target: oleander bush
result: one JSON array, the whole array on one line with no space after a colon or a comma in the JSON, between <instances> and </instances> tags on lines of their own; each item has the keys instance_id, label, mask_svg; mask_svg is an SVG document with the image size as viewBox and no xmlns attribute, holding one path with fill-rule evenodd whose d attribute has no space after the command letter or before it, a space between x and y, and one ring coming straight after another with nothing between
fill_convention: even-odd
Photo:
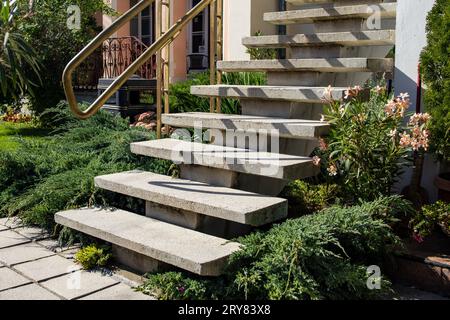
<instances>
[{"instance_id":1,"label":"oleander bush","mask_svg":"<svg viewBox=\"0 0 450 320\"><path fill-rule=\"evenodd\" d=\"M225 275L216 279L206 279L197 277L190 274L177 272L149 274L147 282L138 289L145 293L155 295L161 299L193 300L198 299L286 299L297 300L340 299L362 299L379 298L390 292L390 283L386 278L379 279L381 283L381 290L369 290L367 286L368 277L367 268L371 265L382 266L384 260L391 250L400 246L400 240L385 222L385 216L397 217L411 210L410 203L397 196L392 196L350 207L333 206L315 214L289 220L272 228L267 232L257 232L237 240L243 245L242 250L232 256L227 266Z\"/></svg>"},{"instance_id":2,"label":"oleander bush","mask_svg":"<svg viewBox=\"0 0 450 320\"><path fill-rule=\"evenodd\" d=\"M99 190L94 185L94 176L130 170L141 169L166 174L171 166L171 162L137 156L131 153L129 146L131 142L153 139L154 134L139 128L130 128L127 121L103 111L88 120L82 121L76 120L66 111L58 111L54 110L50 119L59 123L59 128L51 135L38 141L30 140L23 140L18 148L12 151L0 150L0 216L20 216L25 222L51 230L58 236L61 232L60 228L55 229L54 214L61 210L91 205L117 206L138 212L142 211L143 204L138 200Z\"/></svg>"},{"instance_id":3,"label":"oleander bush","mask_svg":"<svg viewBox=\"0 0 450 320\"><path fill-rule=\"evenodd\" d=\"M432 116L430 128L431 132L431 150L437 155L438 159L450 162L450 61L449 57L450 49L450 0L437 0L434 6L430 12L427 19L427 45L421 55L421 66L424 82L426 86L425 101L425 105L428 111Z\"/></svg>"},{"instance_id":4,"label":"oleander bush","mask_svg":"<svg viewBox=\"0 0 450 320\"><path fill-rule=\"evenodd\" d=\"M328 96L331 91L326 90L324 98L328 101L323 119L330 123L331 129L329 135L320 140L320 146L315 152L314 163L321 168L322 173L321 177L326 183L338 185L339 192L338 197L347 203L356 203L361 200L371 201L381 196L391 195L392 188L406 167L411 165L411 156L413 151L427 151L429 144L429 133L427 128L430 118L429 114L418 114L412 115L408 124L404 125L404 119L408 112L410 101L407 93L394 98L388 97L384 88L380 87L372 89L369 101L362 99L362 88L354 87L347 90L345 99L337 101Z\"/></svg>"}]
</instances>

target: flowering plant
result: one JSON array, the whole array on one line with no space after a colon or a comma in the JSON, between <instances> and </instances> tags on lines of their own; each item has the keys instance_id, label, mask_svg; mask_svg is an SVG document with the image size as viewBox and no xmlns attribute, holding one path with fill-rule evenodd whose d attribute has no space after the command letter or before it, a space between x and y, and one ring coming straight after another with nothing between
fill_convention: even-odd
<instances>
[{"instance_id":1,"label":"flowering plant","mask_svg":"<svg viewBox=\"0 0 450 320\"><path fill-rule=\"evenodd\" d=\"M359 86L347 89L344 99L338 100L332 99L332 87L325 89L324 98L327 104L322 120L330 123L331 127L329 137L321 138L313 160L316 166L320 166L325 177L332 182L340 184L343 198L352 201L359 199L371 201L382 195L390 194L392 187L406 165L411 164L411 151L427 151L429 143L429 133L427 127L430 116L426 114L417 114L412 116L408 124L404 126L404 118L411 102L408 94L403 94L390 100L385 88L379 86L370 90L364 90ZM370 97L367 101L364 97L370 91Z\"/></svg>"}]
</instances>

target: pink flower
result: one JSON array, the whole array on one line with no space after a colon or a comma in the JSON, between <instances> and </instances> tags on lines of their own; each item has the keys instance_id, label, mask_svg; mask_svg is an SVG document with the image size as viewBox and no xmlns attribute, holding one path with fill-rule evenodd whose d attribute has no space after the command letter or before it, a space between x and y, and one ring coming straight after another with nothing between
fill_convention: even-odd
<instances>
[{"instance_id":1,"label":"pink flower","mask_svg":"<svg viewBox=\"0 0 450 320\"><path fill-rule=\"evenodd\" d=\"M419 234L420 233L415 232L413 234L413 239L419 243L425 242L424 241L423 237Z\"/></svg>"},{"instance_id":2,"label":"pink flower","mask_svg":"<svg viewBox=\"0 0 450 320\"><path fill-rule=\"evenodd\" d=\"M338 174L337 169L338 168L334 165L330 165L330 166L327 170L329 174L329 176L336 176Z\"/></svg>"},{"instance_id":3,"label":"pink flower","mask_svg":"<svg viewBox=\"0 0 450 320\"><path fill-rule=\"evenodd\" d=\"M324 89L323 98L324 100L329 102L334 101L332 93L333 91L333 89L331 85L328 86L328 87Z\"/></svg>"},{"instance_id":4,"label":"pink flower","mask_svg":"<svg viewBox=\"0 0 450 320\"><path fill-rule=\"evenodd\" d=\"M314 165L315 166L319 167L321 162L321 158L317 156L314 156L312 160Z\"/></svg>"},{"instance_id":5,"label":"pink flower","mask_svg":"<svg viewBox=\"0 0 450 320\"><path fill-rule=\"evenodd\" d=\"M328 146L326 142L323 138L320 138L319 141L319 149L322 151L326 151L328 148Z\"/></svg>"},{"instance_id":6,"label":"pink flower","mask_svg":"<svg viewBox=\"0 0 450 320\"><path fill-rule=\"evenodd\" d=\"M362 90L362 87L358 86L354 86L353 88L349 87L345 92L345 96L344 99L346 100L353 97L357 97Z\"/></svg>"},{"instance_id":7,"label":"pink flower","mask_svg":"<svg viewBox=\"0 0 450 320\"><path fill-rule=\"evenodd\" d=\"M411 142L411 136L405 132L404 133L400 135L400 146L404 147L405 148L410 146Z\"/></svg>"},{"instance_id":8,"label":"pink flower","mask_svg":"<svg viewBox=\"0 0 450 320\"><path fill-rule=\"evenodd\" d=\"M375 87L375 92L376 90L377 94L384 94L386 90L386 88L384 87L382 87L378 85Z\"/></svg>"}]
</instances>

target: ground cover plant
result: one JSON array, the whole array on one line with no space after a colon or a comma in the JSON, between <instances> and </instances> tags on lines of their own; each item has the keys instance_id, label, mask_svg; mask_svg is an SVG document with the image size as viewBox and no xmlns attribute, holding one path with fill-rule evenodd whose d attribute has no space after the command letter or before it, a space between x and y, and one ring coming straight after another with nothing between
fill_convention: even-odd
<instances>
[{"instance_id":1,"label":"ground cover plant","mask_svg":"<svg viewBox=\"0 0 450 320\"><path fill-rule=\"evenodd\" d=\"M379 298L390 292L390 285L387 279L380 279L381 290L369 290L367 286L368 277L367 266L375 264L382 266L384 259L393 249L400 245L400 240L385 221L386 216L397 217L405 214L411 210L410 204L396 195L350 207L334 206L314 214L290 220L275 226L267 232L256 232L238 240L244 248L231 257L224 276L216 279L199 278L188 273L176 272L149 274L147 282L138 289L144 292L155 295L161 299L195 300L200 299L281 299L304 300L329 299L362 299Z\"/></svg>"},{"instance_id":2,"label":"ground cover plant","mask_svg":"<svg viewBox=\"0 0 450 320\"><path fill-rule=\"evenodd\" d=\"M38 140L22 140L15 150L0 150L0 216L19 216L27 223L39 226L52 231L55 235L64 234L60 228L55 229L54 214L61 210L91 205L116 206L140 212L144 206L137 200L98 190L94 185L94 176L136 169L141 169L166 174L171 164L165 161L136 156L130 152L129 146L130 142L154 139L154 134L139 128L130 128L128 121L102 111L92 118L85 121L76 120L69 114L67 106L63 104L60 110L54 110L47 121L55 123L56 128L49 137Z\"/></svg>"}]
</instances>

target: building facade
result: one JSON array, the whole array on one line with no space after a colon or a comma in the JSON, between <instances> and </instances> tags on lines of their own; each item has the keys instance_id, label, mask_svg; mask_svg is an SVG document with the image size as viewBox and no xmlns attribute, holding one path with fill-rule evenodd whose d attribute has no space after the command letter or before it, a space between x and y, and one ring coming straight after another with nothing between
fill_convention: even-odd
<instances>
[{"instance_id":1,"label":"building facade","mask_svg":"<svg viewBox=\"0 0 450 320\"><path fill-rule=\"evenodd\" d=\"M263 12L278 11L280 0L224 0L224 60L248 60L249 56L241 42L241 38L255 34L258 30L263 34L276 34L277 30L276 26L263 22ZM195 72L207 70L209 65L209 9L206 9L180 34L171 46L171 63L170 72L171 82L184 80L190 72ZM145 46L149 46L155 39L155 2L137 17L122 27L113 37L122 43L137 38ZM170 0L170 17L172 23L182 17L187 11L200 2L200 0ZM119 13L124 13L140 0L104 0ZM105 29L112 24L114 18L103 14L99 22ZM138 44L130 42L130 46L141 50ZM114 44L112 47L121 47ZM132 56L137 54L131 52Z\"/></svg>"}]
</instances>

